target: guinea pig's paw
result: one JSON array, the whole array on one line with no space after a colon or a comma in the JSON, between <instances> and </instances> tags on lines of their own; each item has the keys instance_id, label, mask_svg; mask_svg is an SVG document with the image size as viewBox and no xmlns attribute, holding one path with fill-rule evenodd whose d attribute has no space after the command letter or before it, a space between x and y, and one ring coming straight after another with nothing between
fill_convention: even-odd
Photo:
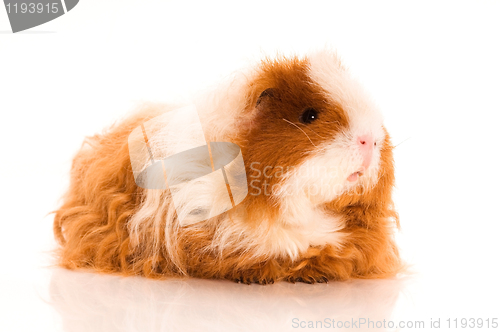
<instances>
[{"instance_id":1,"label":"guinea pig's paw","mask_svg":"<svg viewBox=\"0 0 500 332\"><path fill-rule=\"evenodd\" d=\"M258 281L259 284L264 285L270 284L274 284L275 281L274 278L263 278Z\"/></svg>"},{"instance_id":2,"label":"guinea pig's paw","mask_svg":"<svg viewBox=\"0 0 500 332\"><path fill-rule=\"evenodd\" d=\"M285 279L286 281L294 283L299 282L308 283L306 284L324 283L328 283L329 279L325 276L314 277L310 276L305 276L307 277L289 277Z\"/></svg>"},{"instance_id":3,"label":"guinea pig's paw","mask_svg":"<svg viewBox=\"0 0 500 332\"><path fill-rule=\"evenodd\" d=\"M233 280L237 283L243 283L249 285L253 283L259 284L262 285L274 284L275 281L274 278L268 277L270 278L260 278L257 276L240 276Z\"/></svg>"},{"instance_id":4,"label":"guinea pig's paw","mask_svg":"<svg viewBox=\"0 0 500 332\"><path fill-rule=\"evenodd\" d=\"M249 283L245 282L247 281L247 278L245 278L242 276L236 278L233 280L237 283L245 283L250 284L252 282L247 282Z\"/></svg>"},{"instance_id":5,"label":"guinea pig's paw","mask_svg":"<svg viewBox=\"0 0 500 332\"><path fill-rule=\"evenodd\" d=\"M327 276L319 271L315 271L315 270L309 268L305 268L305 269L300 270L285 278L286 281L294 283L298 282L309 283L307 284L324 283L328 283L329 280Z\"/></svg>"},{"instance_id":6,"label":"guinea pig's paw","mask_svg":"<svg viewBox=\"0 0 500 332\"><path fill-rule=\"evenodd\" d=\"M256 279L250 276L240 276L233 280L237 283L241 283L249 285L257 282Z\"/></svg>"},{"instance_id":7,"label":"guinea pig's paw","mask_svg":"<svg viewBox=\"0 0 500 332\"><path fill-rule=\"evenodd\" d=\"M263 260L236 271L226 276L226 279L231 279L238 283L250 284L254 283L262 285L274 284L275 282L283 279L284 275L284 271L281 265L271 258L267 260Z\"/></svg>"}]
</instances>

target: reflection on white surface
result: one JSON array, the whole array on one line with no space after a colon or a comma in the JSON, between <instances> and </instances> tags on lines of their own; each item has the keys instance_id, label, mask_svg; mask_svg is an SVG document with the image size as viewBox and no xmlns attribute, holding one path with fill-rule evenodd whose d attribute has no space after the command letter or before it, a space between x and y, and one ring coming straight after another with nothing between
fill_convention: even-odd
<instances>
[{"instance_id":1,"label":"reflection on white surface","mask_svg":"<svg viewBox=\"0 0 500 332\"><path fill-rule=\"evenodd\" d=\"M275 331L298 330L292 326L292 320L313 321L329 319L344 320L361 317L374 320L390 319L393 310L404 284L402 280L360 280L311 285L302 283L292 284L283 282L265 286L238 284L230 281L193 279L174 279L159 281L136 277L122 277L69 271L57 268L53 274L50 287L50 303L62 317L64 331L142 331Z\"/></svg>"}]
</instances>

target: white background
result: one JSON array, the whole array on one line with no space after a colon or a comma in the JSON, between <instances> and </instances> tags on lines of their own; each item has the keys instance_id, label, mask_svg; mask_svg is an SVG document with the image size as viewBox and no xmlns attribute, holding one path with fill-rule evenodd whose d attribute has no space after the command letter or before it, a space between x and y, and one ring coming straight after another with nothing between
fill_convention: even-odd
<instances>
[{"instance_id":1,"label":"white background","mask_svg":"<svg viewBox=\"0 0 500 332\"><path fill-rule=\"evenodd\" d=\"M441 319L441 329L446 330L448 318L500 319L499 286L499 182L500 1L297 2L199 2L82 0L72 11L52 22L12 35L5 9L0 7L0 84L1 218L0 331L179 331L300 330L292 322L331 319L363 319L402 321L424 320L427 331L431 320ZM386 119L386 124L395 144L397 186L394 198L401 217L402 228L397 238L404 257L415 273L397 280L359 281L313 285L280 283L271 286L241 285L223 281L153 281L140 278L122 278L70 272L52 267L51 251L54 247L50 211L56 209L66 188L71 159L85 136L94 134L131 111L141 101L188 101L191 95L241 67L277 52L303 54L326 46L334 48L377 101Z\"/></svg>"}]
</instances>

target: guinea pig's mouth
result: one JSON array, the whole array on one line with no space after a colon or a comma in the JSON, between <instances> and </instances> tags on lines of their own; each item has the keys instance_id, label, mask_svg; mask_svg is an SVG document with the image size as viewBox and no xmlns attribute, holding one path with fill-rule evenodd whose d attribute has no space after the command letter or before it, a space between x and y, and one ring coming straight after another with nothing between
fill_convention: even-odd
<instances>
[{"instance_id":1,"label":"guinea pig's mouth","mask_svg":"<svg viewBox=\"0 0 500 332\"><path fill-rule=\"evenodd\" d=\"M363 175L363 171L360 170L360 171L355 172L348 176L347 180L350 182L355 182L357 181L359 177Z\"/></svg>"}]
</instances>

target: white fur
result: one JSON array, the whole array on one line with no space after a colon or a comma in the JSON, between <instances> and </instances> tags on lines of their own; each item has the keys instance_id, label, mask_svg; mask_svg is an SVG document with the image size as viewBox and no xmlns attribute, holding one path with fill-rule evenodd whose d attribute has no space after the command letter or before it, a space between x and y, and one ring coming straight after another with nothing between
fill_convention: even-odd
<instances>
[{"instance_id":1,"label":"white fur","mask_svg":"<svg viewBox=\"0 0 500 332\"><path fill-rule=\"evenodd\" d=\"M382 129L383 119L382 115L362 86L350 74L342 65L336 54L328 51L322 51L309 56L309 76L315 82L326 92L328 98L333 101L339 102L349 118L350 131L348 135L354 138L360 135L372 135L376 141L384 139L384 133Z\"/></svg>"},{"instance_id":2,"label":"white fur","mask_svg":"<svg viewBox=\"0 0 500 332\"><path fill-rule=\"evenodd\" d=\"M219 222L219 229L228 229L227 234L236 234L244 232L242 228L231 222L226 214L224 215L193 224L186 218L194 211L200 209L211 215L218 215L217 207L228 205L226 199L227 189L225 183L209 178L198 181L198 185L184 187L175 205L167 191L161 190L145 190L145 196L138 211L130 219L128 225L131 235L131 242L133 246L139 245L142 240L141 236L150 236L149 230L154 229L155 240L160 237L159 231L165 226L165 245L172 261L180 267L176 248L178 244L177 237L182 227L202 228L210 223ZM251 77L251 73L243 73L233 77L214 91L199 97L195 102L205 136L207 142L219 142L230 141L230 137L236 134L238 130L236 123L243 115L246 93ZM180 136L185 136L186 126L179 126L167 122L149 131L148 138L154 155L158 155L157 160L164 156L187 150L193 147L193 141L176 139ZM190 174L203 173L202 169L208 166L203 162L191 163L185 167ZM154 251L158 253L161 243L155 241ZM183 225L177 221L179 215L186 221ZM214 192L219 193L213 196L205 194Z\"/></svg>"},{"instance_id":3,"label":"white fur","mask_svg":"<svg viewBox=\"0 0 500 332\"><path fill-rule=\"evenodd\" d=\"M208 93L203 94L197 98L194 102L198 111L207 142L225 141L236 133L241 129L237 126L245 116L245 110L247 94L249 86L257 73L255 70L250 69L235 74L224 82Z\"/></svg>"},{"instance_id":4,"label":"white fur","mask_svg":"<svg viewBox=\"0 0 500 332\"><path fill-rule=\"evenodd\" d=\"M321 245L328 243L335 245L340 245L344 235L335 231L340 229L339 225L343 225L340 219L333 217L328 217L323 211L311 209L307 209L302 212L301 217L306 218L303 224L290 226L285 224L284 220L276 221L269 220L264 217L260 220L257 227L253 227L244 219L245 214L242 210L239 217L226 218L222 220L217 231L215 241L213 241L213 249L219 250L231 248L248 252L255 257L284 257L296 259L312 245ZM240 211L235 211L236 215Z\"/></svg>"}]
</instances>

